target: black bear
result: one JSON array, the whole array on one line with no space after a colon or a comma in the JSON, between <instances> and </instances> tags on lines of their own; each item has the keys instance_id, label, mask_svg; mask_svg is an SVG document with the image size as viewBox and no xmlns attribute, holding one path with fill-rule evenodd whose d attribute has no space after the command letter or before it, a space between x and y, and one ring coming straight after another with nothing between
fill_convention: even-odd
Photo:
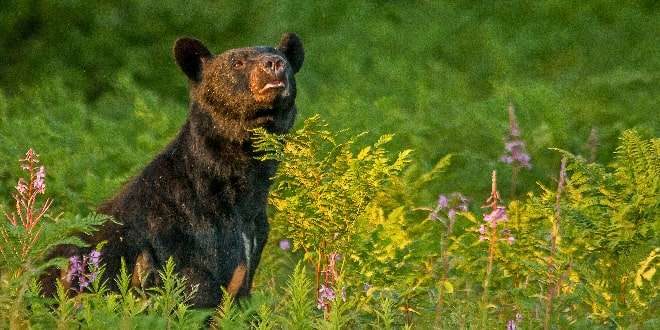
<instances>
[{"instance_id":1,"label":"black bear","mask_svg":"<svg viewBox=\"0 0 660 330\"><path fill-rule=\"evenodd\" d=\"M179 38L174 45L174 56L178 65L189 80L190 92L189 115L177 137L113 198L99 207L99 212L113 216L119 223L109 223L87 241L91 244L107 241L101 252L108 278L114 278L119 273L121 257L134 269L134 281L154 269L160 269L170 256L174 259L179 274L186 276L190 284L198 286L198 291L192 302L197 307L217 306L221 298L220 286L225 287L231 294L241 297L249 294L254 274L267 239L269 228L266 212L268 190L277 164L271 161L264 162L256 159L250 138L252 129L262 127L272 133L284 134L292 128L297 111L295 106L296 90L295 75L303 65L304 53L302 42L296 34L288 33L283 35L277 47L262 46L234 49L215 55L198 40L190 38Z\"/></svg>"}]
</instances>

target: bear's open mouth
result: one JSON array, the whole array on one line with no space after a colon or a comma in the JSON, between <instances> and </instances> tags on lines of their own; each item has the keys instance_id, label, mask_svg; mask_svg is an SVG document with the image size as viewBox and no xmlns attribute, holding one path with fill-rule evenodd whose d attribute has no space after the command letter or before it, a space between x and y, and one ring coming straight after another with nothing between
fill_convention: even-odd
<instances>
[{"instance_id":1,"label":"bear's open mouth","mask_svg":"<svg viewBox=\"0 0 660 330\"><path fill-rule=\"evenodd\" d=\"M259 90L259 93L262 93L268 90L273 89L283 89L286 87L284 82L280 80L274 80L274 81L267 83Z\"/></svg>"}]
</instances>

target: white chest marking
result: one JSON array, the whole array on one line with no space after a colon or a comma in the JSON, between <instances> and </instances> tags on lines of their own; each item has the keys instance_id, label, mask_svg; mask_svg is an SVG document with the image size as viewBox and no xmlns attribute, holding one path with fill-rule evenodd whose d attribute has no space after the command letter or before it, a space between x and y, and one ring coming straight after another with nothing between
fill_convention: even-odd
<instances>
[{"instance_id":1,"label":"white chest marking","mask_svg":"<svg viewBox=\"0 0 660 330\"><path fill-rule=\"evenodd\" d=\"M251 259L252 245L250 240L244 232L241 233L244 245L244 249L245 253L248 272L251 268L250 269Z\"/></svg>"}]
</instances>

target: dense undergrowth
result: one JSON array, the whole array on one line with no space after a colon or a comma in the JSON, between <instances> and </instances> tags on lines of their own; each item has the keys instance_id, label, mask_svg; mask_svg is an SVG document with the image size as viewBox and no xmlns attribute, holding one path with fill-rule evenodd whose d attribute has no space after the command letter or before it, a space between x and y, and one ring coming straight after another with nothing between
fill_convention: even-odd
<instances>
[{"instance_id":1,"label":"dense undergrowth","mask_svg":"<svg viewBox=\"0 0 660 330\"><path fill-rule=\"evenodd\" d=\"M311 6L292 1L237 2L107 1L102 4L83 1L6 1L0 10L0 205L6 216L0 228L0 327L70 328L147 327L192 328L210 325L225 328L514 328L658 328L659 198L658 83L660 70L657 2L496 2L487 4L428 2L336 1ZM69 233L92 230L106 218L94 215L93 209L137 172L175 135L186 115L186 83L170 56L172 41L181 34L199 37L216 50L275 42L284 30L299 32L305 44L306 61L297 79L300 90L297 102L302 119L287 141L258 132L256 142L270 157L284 160L271 195L271 237L257 275L253 296L237 305L226 299L217 311L195 310L186 305L185 280L176 275L176 264L162 270L163 286L152 290L128 288L128 272L118 279L121 292L106 292L102 277L102 262L82 272L89 284L78 297L42 298L35 280L45 267L67 261L43 262L48 249L59 243L78 243ZM26 173L16 161L31 147L40 154L40 163ZM38 216L45 204L47 210L40 219L24 222L18 212L30 205ZM16 208L14 197L27 199Z\"/></svg>"},{"instance_id":2,"label":"dense undergrowth","mask_svg":"<svg viewBox=\"0 0 660 330\"><path fill-rule=\"evenodd\" d=\"M0 229L0 298L2 305L1 327L102 328L117 324L124 328L157 326L167 328L197 328L209 325L222 328L317 328L326 329L371 327L466 328L536 328L657 327L658 291L660 284L655 273L660 264L658 241L660 173L660 139L643 139L636 131L624 131L613 163L609 168L559 150L563 156L555 188L540 185L539 191L505 205L498 191L496 171L492 175L490 196L485 199L483 212L470 211L471 200L459 193L441 194L430 208L415 207L416 193L448 167L449 157L443 158L430 173L418 173L408 165L410 150L391 158L384 147L392 138L388 135L354 153L353 148L363 136L347 137L345 133L332 133L316 115L306 121L304 127L285 137L255 131L255 143L265 159L283 160L271 197L273 232L281 251L267 253L252 298L235 305L229 296L216 311L191 310L187 302L195 293L176 272L171 260L161 272L162 287L143 289L130 286L130 275L125 267L117 279L104 278L102 256L96 252L70 260L69 276L79 276L77 287L65 289L60 283L56 299L44 297L37 279L47 266L64 265L65 260L47 260L48 251L56 244L82 244L71 234L76 231L89 232L107 219L94 215L72 219L48 217L52 200L41 197L46 191L45 168L31 149L20 162L27 175L15 185L15 210L5 212L6 221ZM107 291L108 280L118 282L119 293ZM285 284L281 272L298 263Z\"/></svg>"}]
</instances>

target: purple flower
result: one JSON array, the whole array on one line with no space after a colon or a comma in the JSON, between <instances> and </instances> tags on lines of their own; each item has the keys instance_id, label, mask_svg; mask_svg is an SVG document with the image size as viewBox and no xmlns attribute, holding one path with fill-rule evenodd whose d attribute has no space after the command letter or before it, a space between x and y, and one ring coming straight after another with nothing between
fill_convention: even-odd
<instances>
[{"instance_id":1,"label":"purple flower","mask_svg":"<svg viewBox=\"0 0 660 330\"><path fill-rule=\"evenodd\" d=\"M511 245L513 245L515 241L515 238L513 236L509 236L507 239L507 242Z\"/></svg>"},{"instance_id":2,"label":"purple flower","mask_svg":"<svg viewBox=\"0 0 660 330\"><path fill-rule=\"evenodd\" d=\"M452 208L448 212L448 217L450 220L454 220L456 215L456 210Z\"/></svg>"},{"instance_id":3,"label":"purple flower","mask_svg":"<svg viewBox=\"0 0 660 330\"><path fill-rule=\"evenodd\" d=\"M519 140L512 140L512 141L505 143L505 149L510 152L512 152L518 148L524 148L524 142Z\"/></svg>"},{"instance_id":4,"label":"purple flower","mask_svg":"<svg viewBox=\"0 0 660 330\"><path fill-rule=\"evenodd\" d=\"M336 295L334 291L331 287L329 287L324 284L322 284L320 289L319 290L319 296L317 302L317 308L319 309L323 309L327 308L328 304L336 299Z\"/></svg>"},{"instance_id":5,"label":"purple flower","mask_svg":"<svg viewBox=\"0 0 660 330\"><path fill-rule=\"evenodd\" d=\"M513 320L509 320L507 323L507 328L505 329L510 330L516 330L517 328L516 322Z\"/></svg>"},{"instance_id":6,"label":"purple flower","mask_svg":"<svg viewBox=\"0 0 660 330\"><path fill-rule=\"evenodd\" d=\"M283 239L279 241L279 248L282 250L287 251L291 249L291 244L290 240L286 239Z\"/></svg>"},{"instance_id":7,"label":"purple flower","mask_svg":"<svg viewBox=\"0 0 660 330\"><path fill-rule=\"evenodd\" d=\"M527 153L523 151L521 151L513 153L513 158L518 164L519 165L528 169L532 169L530 168L532 167L530 162L531 158Z\"/></svg>"},{"instance_id":8,"label":"purple flower","mask_svg":"<svg viewBox=\"0 0 660 330\"><path fill-rule=\"evenodd\" d=\"M449 200L448 199L444 194L441 194L438 199L437 204L439 208L444 209L448 207Z\"/></svg>"},{"instance_id":9,"label":"purple flower","mask_svg":"<svg viewBox=\"0 0 660 330\"><path fill-rule=\"evenodd\" d=\"M80 275L83 271L83 267L80 260L79 256L73 256L69 258L69 270L67 274L67 281L71 282L77 279L81 276Z\"/></svg>"},{"instance_id":10,"label":"purple flower","mask_svg":"<svg viewBox=\"0 0 660 330\"><path fill-rule=\"evenodd\" d=\"M319 288L320 298L323 299L330 300L334 300L336 297L336 295L334 291L331 287L329 287L324 284L322 284L320 290Z\"/></svg>"},{"instance_id":11,"label":"purple flower","mask_svg":"<svg viewBox=\"0 0 660 330\"><path fill-rule=\"evenodd\" d=\"M87 255L79 256L71 256L69 259L69 270L67 274L67 281L71 283L73 287L77 281L77 291L81 292L91 284L97 277L99 273L101 253L97 250L93 250Z\"/></svg>"},{"instance_id":12,"label":"purple flower","mask_svg":"<svg viewBox=\"0 0 660 330\"><path fill-rule=\"evenodd\" d=\"M87 276L82 276L80 277L79 286L79 292L82 292L85 288L89 287L90 283L91 283L90 278L89 280Z\"/></svg>"},{"instance_id":13,"label":"purple flower","mask_svg":"<svg viewBox=\"0 0 660 330\"><path fill-rule=\"evenodd\" d=\"M506 154L500 157L500 161L509 164L513 164L530 169L532 164L530 162L531 158L525 150L525 145L523 141L517 139L513 139L505 143Z\"/></svg>"},{"instance_id":14,"label":"purple flower","mask_svg":"<svg viewBox=\"0 0 660 330\"><path fill-rule=\"evenodd\" d=\"M500 161L507 164L511 164L513 162L513 158L512 157L507 155L504 155L500 157Z\"/></svg>"},{"instance_id":15,"label":"purple flower","mask_svg":"<svg viewBox=\"0 0 660 330\"><path fill-rule=\"evenodd\" d=\"M435 220L440 220L439 211L444 211L452 224L455 219L458 212L464 212L468 210L468 199L464 197L461 193L453 192L448 196L444 194L440 194L438 198L436 207L430 214L430 219Z\"/></svg>"},{"instance_id":16,"label":"purple flower","mask_svg":"<svg viewBox=\"0 0 660 330\"><path fill-rule=\"evenodd\" d=\"M498 222L502 221L506 221L507 219L506 209L503 207L499 206L489 214L484 215L484 221L485 221L491 224L491 227L496 227Z\"/></svg>"},{"instance_id":17,"label":"purple flower","mask_svg":"<svg viewBox=\"0 0 660 330\"><path fill-rule=\"evenodd\" d=\"M101 252L100 252L96 250L92 250L89 255L89 260L91 264L94 268L98 268L100 264L100 262Z\"/></svg>"},{"instance_id":18,"label":"purple flower","mask_svg":"<svg viewBox=\"0 0 660 330\"><path fill-rule=\"evenodd\" d=\"M510 104L508 109L509 115L509 135L508 139L505 143L505 154L500 157L500 161L507 164L511 164L529 169L532 167L530 162L531 158L525 149L525 143L520 138L520 131L515 114L515 109L512 103Z\"/></svg>"}]
</instances>

